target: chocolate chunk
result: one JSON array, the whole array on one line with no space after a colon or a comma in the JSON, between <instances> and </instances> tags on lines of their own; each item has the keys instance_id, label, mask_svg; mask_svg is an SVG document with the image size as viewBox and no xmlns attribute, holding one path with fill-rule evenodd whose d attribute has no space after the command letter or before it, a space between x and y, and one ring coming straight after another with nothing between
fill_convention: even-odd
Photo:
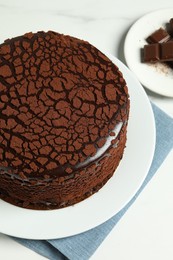
<instances>
[{"instance_id":1,"label":"chocolate chunk","mask_svg":"<svg viewBox=\"0 0 173 260\"><path fill-rule=\"evenodd\" d=\"M173 18L171 18L170 21L169 25L170 23L170 33L173 38Z\"/></svg>"},{"instance_id":2,"label":"chocolate chunk","mask_svg":"<svg viewBox=\"0 0 173 260\"><path fill-rule=\"evenodd\" d=\"M167 65L173 69L173 61L169 61L168 60Z\"/></svg>"},{"instance_id":3,"label":"chocolate chunk","mask_svg":"<svg viewBox=\"0 0 173 260\"><path fill-rule=\"evenodd\" d=\"M143 49L142 50L142 61L145 62L149 62L153 63L159 61L165 63L170 67L173 68L173 18L171 18L168 23L165 24L165 29L161 28L155 31L150 35L146 38L146 40L149 44L150 45L145 45Z\"/></svg>"},{"instance_id":4,"label":"chocolate chunk","mask_svg":"<svg viewBox=\"0 0 173 260\"><path fill-rule=\"evenodd\" d=\"M156 43L156 44L145 45L144 48L144 62L156 62L160 60L160 51L159 44Z\"/></svg>"},{"instance_id":5,"label":"chocolate chunk","mask_svg":"<svg viewBox=\"0 0 173 260\"><path fill-rule=\"evenodd\" d=\"M169 41L169 42L164 43L160 45L161 49L161 58L160 56L161 61L173 61L173 41Z\"/></svg>"},{"instance_id":6,"label":"chocolate chunk","mask_svg":"<svg viewBox=\"0 0 173 260\"><path fill-rule=\"evenodd\" d=\"M160 43L167 42L170 38L170 36L167 31L162 28L161 28L157 30L148 37L147 37L146 41L150 44L155 43Z\"/></svg>"}]
</instances>

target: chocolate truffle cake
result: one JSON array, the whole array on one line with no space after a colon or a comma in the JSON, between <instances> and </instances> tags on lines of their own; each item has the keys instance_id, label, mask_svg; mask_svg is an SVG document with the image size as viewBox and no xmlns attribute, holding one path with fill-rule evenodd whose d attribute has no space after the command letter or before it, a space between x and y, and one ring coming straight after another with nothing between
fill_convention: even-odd
<instances>
[{"instance_id":1,"label":"chocolate truffle cake","mask_svg":"<svg viewBox=\"0 0 173 260\"><path fill-rule=\"evenodd\" d=\"M54 209L69 206L81 201L98 191L112 176L123 155L126 141L126 134L129 109L129 100L127 86L121 72L104 54L87 42L76 38L49 31L45 32L29 33L6 41L0 45L0 198L17 206L34 209Z\"/></svg>"}]
</instances>

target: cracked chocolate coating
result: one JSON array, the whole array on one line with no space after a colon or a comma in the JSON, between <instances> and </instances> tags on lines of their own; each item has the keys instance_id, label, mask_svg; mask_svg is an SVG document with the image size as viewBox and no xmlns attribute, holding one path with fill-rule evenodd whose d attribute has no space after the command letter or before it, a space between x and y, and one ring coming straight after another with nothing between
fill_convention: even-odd
<instances>
[{"instance_id":1,"label":"cracked chocolate coating","mask_svg":"<svg viewBox=\"0 0 173 260\"><path fill-rule=\"evenodd\" d=\"M32 177L43 177L48 179L54 176L64 176L72 173L76 168L78 164L83 162L89 157L93 157L104 144L117 123L127 121L128 109L128 96L126 84L121 73L115 65L104 55L94 47L87 42L50 31L48 32L29 33L6 41L0 45L0 166L12 169L13 174L18 174L21 178Z\"/></svg>"}]
</instances>

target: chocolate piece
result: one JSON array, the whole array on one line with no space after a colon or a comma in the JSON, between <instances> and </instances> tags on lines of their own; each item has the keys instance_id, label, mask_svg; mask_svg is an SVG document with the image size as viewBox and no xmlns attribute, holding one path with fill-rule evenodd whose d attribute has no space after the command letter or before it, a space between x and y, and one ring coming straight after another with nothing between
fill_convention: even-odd
<instances>
[{"instance_id":1,"label":"chocolate piece","mask_svg":"<svg viewBox=\"0 0 173 260\"><path fill-rule=\"evenodd\" d=\"M162 28L161 28L157 30L148 37L147 37L146 41L150 44L157 43L161 43L166 42L170 39L170 35L167 32L167 31Z\"/></svg>"},{"instance_id":2,"label":"chocolate piece","mask_svg":"<svg viewBox=\"0 0 173 260\"><path fill-rule=\"evenodd\" d=\"M173 69L173 61L168 61L166 64Z\"/></svg>"},{"instance_id":3,"label":"chocolate piece","mask_svg":"<svg viewBox=\"0 0 173 260\"><path fill-rule=\"evenodd\" d=\"M160 49L159 44L156 43L156 44L145 45L144 48L144 62L156 62L160 60Z\"/></svg>"},{"instance_id":4,"label":"chocolate piece","mask_svg":"<svg viewBox=\"0 0 173 260\"><path fill-rule=\"evenodd\" d=\"M173 35L173 18L171 18L170 21L170 28Z\"/></svg>"},{"instance_id":5,"label":"chocolate piece","mask_svg":"<svg viewBox=\"0 0 173 260\"><path fill-rule=\"evenodd\" d=\"M173 61L173 41L169 41L169 42L164 43L160 45L161 54L160 56L160 60L163 61Z\"/></svg>"},{"instance_id":6,"label":"chocolate piece","mask_svg":"<svg viewBox=\"0 0 173 260\"><path fill-rule=\"evenodd\" d=\"M166 30L165 30L162 28L161 28L157 30L149 36L146 40L149 44L150 45L145 45L143 51L142 55L143 59L142 61L146 62L150 62L153 63L158 61L162 62L166 62L166 64L172 68L173 60L173 38L171 38L171 36L173 37L173 18L171 18L169 22L165 24L166 28Z\"/></svg>"},{"instance_id":7,"label":"chocolate piece","mask_svg":"<svg viewBox=\"0 0 173 260\"><path fill-rule=\"evenodd\" d=\"M167 25L167 30L169 34L173 37L173 19L172 17Z\"/></svg>"},{"instance_id":8,"label":"chocolate piece","mask_svg":"<svg viewBox=\"0 0 173 260\"><path fill-rule=\"evenodd\" d=\"M0 198L22 207L38 209L46 209L59 208L74 204L90 196L102 187L113 174L123 155L126 141L126 133L129 110L129 100L127 86L122 74L114 64L101 52L87 42L68 36L49 31L47 32L30 33L11 39L0 45L0 170Z\"/></svg>"}]
</instances>

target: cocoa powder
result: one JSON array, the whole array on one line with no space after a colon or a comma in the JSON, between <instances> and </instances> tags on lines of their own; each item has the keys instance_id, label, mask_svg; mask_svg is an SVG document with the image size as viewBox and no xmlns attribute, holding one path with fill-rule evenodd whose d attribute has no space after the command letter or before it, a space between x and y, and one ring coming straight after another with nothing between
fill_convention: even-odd
<instances>
[{"instance_id":1,"label":"cocoa powder","mask_svg":"<svg viewBox=\"0 0 173 260\"><path fill-rule=\"evenodd\" d=\"M21 173L21 176L37 176L47 174L54 174L56 169L56 174L62 175L71 173L77 164L83 162L89 156L94 156L98 150L104 145L107 136L112 135L113 126L124 118L127 113L126 108L128 97L126 84L121 74L118 69L105 55L101 53L87 42L50 31L48 32L29 33L6 41L0 45L0 166L7 167L11 167L16 174Z\"/></svg>"}]
</instances>

